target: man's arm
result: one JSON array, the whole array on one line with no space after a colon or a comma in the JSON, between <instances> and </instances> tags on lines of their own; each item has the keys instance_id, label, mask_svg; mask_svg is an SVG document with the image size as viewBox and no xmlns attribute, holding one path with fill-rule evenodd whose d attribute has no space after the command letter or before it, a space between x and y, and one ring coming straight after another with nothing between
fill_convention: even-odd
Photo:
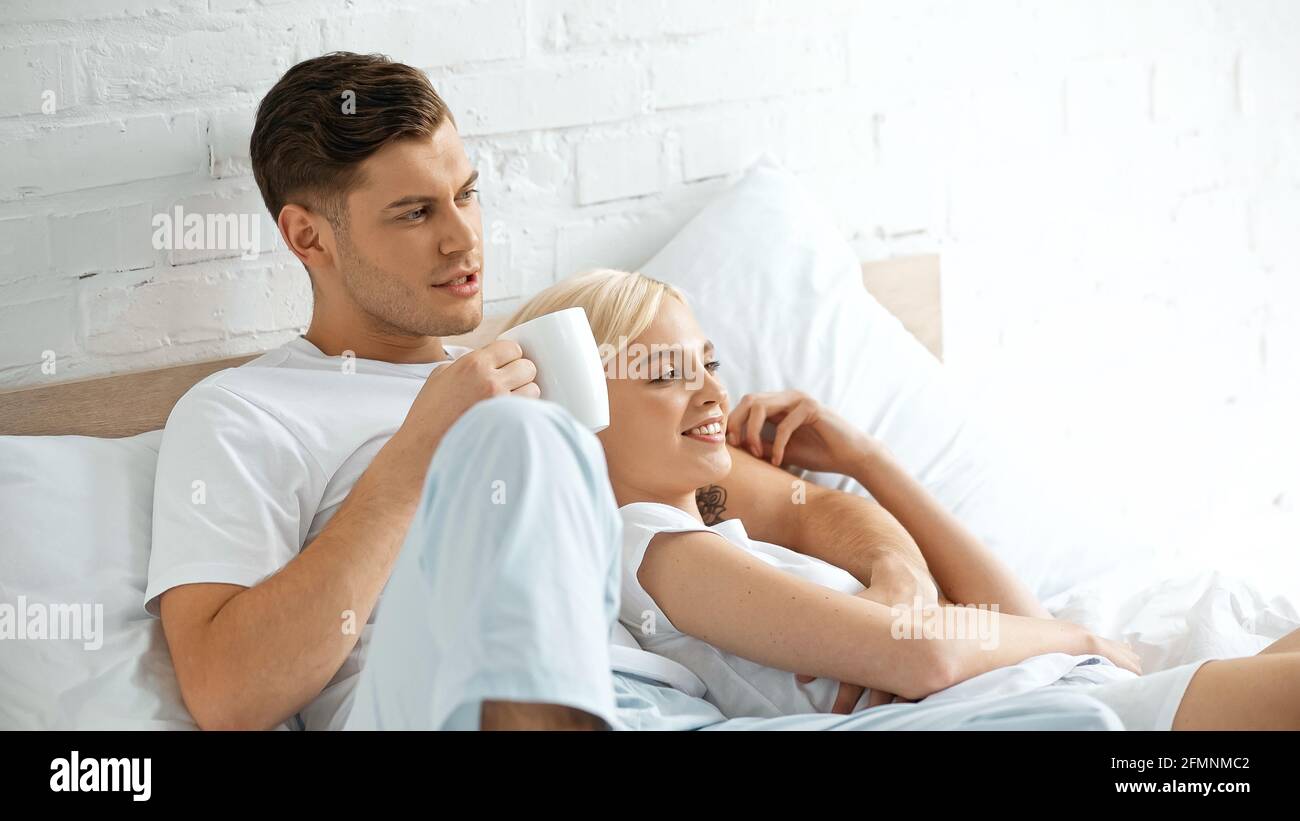
<instances>
[{"instance_id":1,"label":"man's arm","mask_svg":"<svg viewBox=\"0 0 1300 821\"><path fill-rule=\"evenodd\" d=\"M870 585L873 566L881 562L901 562L929 576L922 552L904 527L884 507L869 500L802 480L742 449L729 445L733 468L722 482L697 490L696 503L706 524L739 517L751 537L810 555L846 570L866 586Z\"/></svg>"},{"instance_id":2,"label":"man's arm","mask_svg":"<svg viewBox=\"0 0 1300 821\"><path fill-rule=\"evenodd\" d=\"M502 394L537 397L536 369L514 341L499 340L432 371L413 402L402 425L377 454L323 530L274 573L251 587L214 583L179 584L163 592L159 604L165 633L184 701L201 728L271 728L314 699L337 672L360 637L361 628L344 632L344 612L352 611L351 625L365 625L391 572L421 499L428 469L443 435L475 402Z\"/></svg>"},{"instance_id":3,"label":"man's arm","mask_svg":"<svg viewBox=\"0 0 1300 821\"><path fill-rule=\"evenodd\" d=\"M359 638L361 628L345 633L341 614L350 609L356 615L351 624L365 625L389 576L420 499L428 459L416 449L403 450L396 435L379 452L319 536L276 573L254 587L209 583L188 584L168 589L159 600L163 625L185 704L202 729L267 729L281 723L316 697L341 666Z\"/></svg>"}]
</instances>

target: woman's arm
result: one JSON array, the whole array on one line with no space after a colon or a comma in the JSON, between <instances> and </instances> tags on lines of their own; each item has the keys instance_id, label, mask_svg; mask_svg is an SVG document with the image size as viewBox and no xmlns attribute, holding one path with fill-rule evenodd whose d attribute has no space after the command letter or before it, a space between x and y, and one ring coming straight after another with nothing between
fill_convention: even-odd
<instances>
[{"instance_id":1,"label":"woman's arm","mask_svg":"<svg viewBox=\"0 0 1300 821\"><path fill-rule=\"evenodd\" d=\"M812 470L842 473L859 481L915 542L945 599L964 604L997 605L1003 612L1046 619L1053 617L1011 571L890 456L883 442L863 432L815 400L797 390L745 395L728 417L728 438L732 443L779 466L789 462ZM776 423L772 440L760 436L766 422Z\"/></svg>"},{"instance_id":2,"label":"woman's arm","mask_svg":"<svg viewBox=\"0 0 1300 821\"><path fill-rule=\"evenodd\" d=\"M713 533L695 532L656 534L647 549L637 573L638 581L678 629L723 650L764 665L883 690L914 700L986 671L1014 664L1032 656L1050 652L1084 653L1103 652L1094 636L1078 625L1062 621L1034 619L969 608L935 608L932 613L961 609L961 618L977 612L984 621L980 630L955 631L962 637L896 637L895 614L913 613L820 586L768 565Z\"/></svg>"},{"instance_id":3,"label":"woman's arm","mask_svg":"<svg viewBox=\"0 0 1300 821\"><path fill-rule=\"evenodd\" d=\"M1013 572L894 459L882 441L868 437L860 451L851 475L902 524L918 545L936 582L950 600L964 604L996 604L1006 613L1052 620L1052 615L1016 577Z\"/></svg>"},{"instance_id":4,"label":"woman's arm","mask_svg":"<svg viewBox=\"0 0 1300 821\"><path fill-rule=\"evenodd\" d=\"M890 558L914 566L928 580L924 558L909 532L882 506L864 498L804 481L738 447L729 446L732 470L722 481L696 491L697 506L705 523L711 525L726 519L740 518L751 538L782 546L838 566L857 578L865 586L871 586L874 566Z\"/></svg>"}]
</instances>

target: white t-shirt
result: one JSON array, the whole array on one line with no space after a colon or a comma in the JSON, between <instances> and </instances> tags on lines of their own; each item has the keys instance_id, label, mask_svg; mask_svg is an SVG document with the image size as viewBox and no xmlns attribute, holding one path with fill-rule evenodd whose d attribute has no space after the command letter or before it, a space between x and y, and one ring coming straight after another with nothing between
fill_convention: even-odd
<instances>
[{"instance_id":1,"label":"white t-shirt","mask_svg":"<svg viewBox=\"0 0 1300 821\"><path fill-rule=\"evenodd\" d=\"M771 668L727 652L678 630L639 583L636 576L648 545L656 534L663 532L705 531L715 533L758 559L807 580L849 594L860 592L865 587L849 572L821 560L777 545L750 539L739 519L728 519L708 527L684 511L663 503L637 502L619 508L623 519L623 575L621 589L620 620L644 649L674 660L695 673L708 688L704 697L729 718L743 716L771 717L832 710L839 684L824 677L800 685L792 672Z\"/></svg>"},{"instance_id":2,"label":"white t-shirt","mask_svg":"<svg viewBox=\"0 0 1300 821\"><path fill-rule=\"evenodd\" d=\"M432 363L400 364L356 358L354 372L345 372L343 356L327 356L301 336L241 366L216 372L195 385L173 406L160 447L155 484L152 545L145 598L146 613L158 617L158 597L169 588L188 583L225 583L252 587L284 566L320 533L382 446L396 432L431 371L473 350L464 346L444 345L448 359ZM282 728L337 729L342 725L380 606L377 602L353 650L320 695Z\"/></svg>"},{"instance_id":3,"label":"white t-shirt","mask_svg":"<svg viewBox=\"0 0 1300 821\"><path fill-rule=\"evenodd\" d=\"M678 630L639 583L637 573L649 543L658 532L710 531L764 562L812 582L849 594L860 592L865 587L847 571L819 559L776 545L750 539L739 519L726 520L707 527L686 512L666 504L639 501L619 508L624 522L620 622L628 628L642 648L678 662L698 676L709 690L704 696L729 718L747 716L767 717L831 711L840 684L826 677L798 685L792 672L771 668L727 652ZM970 698L1000 697L1029 692L1045 686L1078 682L1105 683L1139 678L1099 655L1078 655L1056 652L1031 657L1017 664L991 670L934 693L916 703L923 704ZM864 692L852 711L864 709L870 690Z\"/></svg>"}]
</instances>

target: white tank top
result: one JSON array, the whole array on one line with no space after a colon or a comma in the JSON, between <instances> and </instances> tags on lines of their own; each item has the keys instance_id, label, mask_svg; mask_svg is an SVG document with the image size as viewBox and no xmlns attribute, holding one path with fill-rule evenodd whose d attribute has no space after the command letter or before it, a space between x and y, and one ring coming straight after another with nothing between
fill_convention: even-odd
<instances>
[{"instance_id":1,"label":"white tank top","mask_svg":"<svg viewBox=\"0 0 1300 821\"><path fill-rule=\"evenodd\" d=\"M851 594L865 589L849 572L823 561L780 546L750 539L739 519L730 519L708 527L678 508L659 503L637 502L619 508L623 521L622 581L619 619L644 649L683 664L704 682L706 689L705 697L727 717L750 716L765 717L831 711L839 684L824 677L799 685L793 673L761 665L722 650L678 630L639 583L636 576L650 540L660 532L704 531L714 533L764 562L818 584Z\"/></svg>"}]
</instances>

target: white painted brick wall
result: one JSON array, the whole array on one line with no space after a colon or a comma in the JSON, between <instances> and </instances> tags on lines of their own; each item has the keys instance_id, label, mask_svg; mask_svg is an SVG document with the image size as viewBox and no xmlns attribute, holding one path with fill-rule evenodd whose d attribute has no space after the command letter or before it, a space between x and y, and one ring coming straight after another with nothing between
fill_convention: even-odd
<instances>
[{"instance_id":1,"label":"white painted brick wall","mask_svg":"<svg viewBox=\"0 0 1300 821\"><path fill-rule=\"evenodd\" d=\"M1051 479L1062 494L1113 509L1142 537L1191 552L1273 544L1300 550L1300 435L1300 135L1300 4L1291 0L1147 0L1143 2L899 0L371 0L8 0L0 12L0 389L267 349L304 328L311 310L307 277L276 239L256 197L246 145L259 97L290 64L330 49L377 50L424 68L455 111L482 181L489 312L502 312L558 277L592 265L638 266L761 151L773 151L806 178L863 258L938 251L944 256L947 363L966 389L1052 462ZM264 220L261 255L153 248L151 218L176 207L251 211ZM53 378L39 369L46 349L59 355Z\"/></svg>"},{"instance_id":2,"label":"white painted brick wall","mask_svg":"<svg viewBox=\"0 0 1300 821\"><path fill-rule=\"evenodd\" d=\"M663 140L655 134L633 134L614 138L585 141L578 147L576 170L578 186L578 204L583 205L652 194L661 190L664 180L662 165Z\"/></svg>"}]
</instances>

